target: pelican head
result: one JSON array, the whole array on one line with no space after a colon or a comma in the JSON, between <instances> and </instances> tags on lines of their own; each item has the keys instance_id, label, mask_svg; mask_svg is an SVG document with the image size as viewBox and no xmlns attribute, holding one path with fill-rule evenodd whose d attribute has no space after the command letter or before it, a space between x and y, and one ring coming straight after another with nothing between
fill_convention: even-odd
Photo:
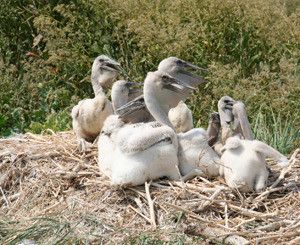
<instances>
[{"instance_id":1,"label":"pelican head","mask_svg":"<svg viewBox=\"0 0 300 245\"><path fill-rule=\"evenodd\" d=\"M136 83L123 80L118 80L118 81L114 83L112 87L111 94L112 102L115 113L116 111L116 110L129 101L143 93L143 90L141 89L134 89L131 87L138 86L142 86L143 84Z\"/></svg>"},{"instance_id":2,"label":"pelican head","mask_svg":"<svg viewBox=\"0 0 300 245\"><path fill-rule=\"evenodd\" d=\"M193 69L209 72L208 70L197 66L183 60L176 57L170 57L161 61L158 67L158 70L161 71L165 72L178 79L185 83L189 84L191 86L195 87L199 85L204 82L207 82L207 80L187 70L188 68Z\"/></svg>"},{"instance_id":3,"label":"pelican head","mask_svg":"<svg viewBox=\"0 0 300 245\"><path fill-rule=\"evenodd\" d=\"M221 124L222 127L230 124L230 123L234 121L234 117L232 113L233 104L236 102L234 99L228 96L224 96L219 100L218 104L218 108Z\"/></svg>"},{"instance_id":4,"label":"pelican head","mask_svg":"<svg viewBox=\"0 0 300 245\"><path fill-rule=\"evenodd\" d=\"M108 56L104 55L100 55L94 60L92 68L92 80L97 80L100 85L104 87L106 87L111 86L114 81L119 74L120 72L119 68L116 66L120 66L120 63L117 62L109 58Z\"/></svg>"},{"instance_id":5,"label":"pelican head","mask_svg":"<svg viewBox=\"0 0 300 245\"><path fill-rule=\"evenodd\" d=\"M184 88L188 88L189 89L194 90L195 88L184 82L174 77L169 74L159 70L154 72L149 72L145 80L145 86L151 84L155 89L163 91L163 90L167 89L180 94L185 93Z\"/></svg>"}]
</instances>

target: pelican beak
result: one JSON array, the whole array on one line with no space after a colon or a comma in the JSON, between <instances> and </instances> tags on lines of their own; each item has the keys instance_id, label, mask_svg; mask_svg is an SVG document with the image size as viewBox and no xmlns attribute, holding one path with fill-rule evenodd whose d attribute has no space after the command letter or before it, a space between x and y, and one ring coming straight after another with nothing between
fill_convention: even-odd
<instances>
[{"instance_id":1,"label":"pelican beak","mask_svg":"<svg viewBox=\"0 0 300 245\"><path fill-rule=\"evenodd\" d=\"M179 71L184 75L188 76L189 78L190 79L194 81L196 86L197 86L203 83L207 82L209 81L205 79L192 72L182 69Z\"/></svg>"},{"instance_id":2,"label":"pelican beak","mask_svg":"<svg viewBox=\"0 0 300 245\"><path fill-rule=\"evenodd\" d=\"M119 112L123 110L126 109L133 107L136 107L138 105L143 105L145 106L143 95L142 95L138 97L122 106L115 111Z\"/></svg>"},{"instance_id":3,"label":"pelican beak","mask_svg":"<svg viewBox=\"0 0 300 245\"><path fill-rule=\"evenodd\" d=\"M119 68L116 66L120 66L120 63L117 62L111 59L107 59L109 60L106 60L103 64L102 68L107 70L117 72L121 72Z\"/></svg>"},{"instance_id":4,"label":"pelican beak","mask_svg":"<svg viewBox=\"0 0 300 245\"><path fill-rule=\"evenodd\" d=\"M188 89L195 90L195 88L175 78L169 76L168 81L165 82L163 86L166 89L168 89L177 93L183 94L185 95L189 95L186 91L185 89Z\"/></svg>"},{"instance_id":5,"label":"pelican beak","mask_svg":"<svg viewBox=\"0 0 300 245\"><path fill-rule=\"evenodd\" d=\"M145 105L144 104L140 104L138 105L134 105L136 106L126 111L119 114L119 117L123 118L135 112L136 111L140 110L145 108Z\"/></svg>"},{"instance_id":6,"label":"pelican beak","mask_svg":"<svg viewBox=\"0 0 300 245\"><path fill-rule=\"evenodd\" d=\"M185 69L187 68L196 69L194 70L199 70L207 72L209 72L209 70L199 67L188 62L183 62L179 69L179 72L188 77L184 77L189 81L189 84L195 87L203 83L207 82L209 81L201 77L194 73L187 70Z\"/></svg>"},{"instance_id":7,"label":"pelican beak","mask_svg":"<svg viewBox=\"0 0 300 245\"><path fill-rule=\"evenodd\" d=\"M240 101L236 101L233 106L233 113L235 118L234 121L234 131L240 133L244 136L244 138L248 140L254 140L250 124L247 117L246 109L245 105L241 102Z\"/></svg>"},{"instance_id":8,"label":"pelican beak","mask_svg":"<svg viewBox=\"0 0 300 245\"><path fill-rule=\"evenodd\" d=\"M230 108L226 108L226 105L225 107L225 116L224 116L226 123L230 123L234 121L234 117L232 111L232 107Z\"/></svg>"},{"instance_id":9,"label":"pelican beak","mask_svg":"<svg viewBox=\"0 0 300 245\"><path fill-rule=\"evenodd\" d=\"M139 83L131 82L127 82L125 86L128 88L130 88L136 86L145 86L143 84Z\"/></svg>"},{"instance_id":10,"label":"pelican beak","mask_svg":"<svg viewBox=\"0 0 300 245\"><path fill-rule=\"evenodd\" d=\"M183 65L183 67L188 68L199 70L206 72L209 72L209 70L199 67L188 62L184 62Z\"/></svg>"}]
</instances>

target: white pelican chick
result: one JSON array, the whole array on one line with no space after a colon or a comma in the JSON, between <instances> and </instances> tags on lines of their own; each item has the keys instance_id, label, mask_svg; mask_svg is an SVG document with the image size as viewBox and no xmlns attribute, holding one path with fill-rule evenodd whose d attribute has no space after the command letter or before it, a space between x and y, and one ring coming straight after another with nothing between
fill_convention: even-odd
<instances>
[{"instance_id":1,"label":"white pelican chick","mask_svg":"<svg viewBox=\"0 0 300 245\"><path fill-rule=\"evenodd\" d=\"M179 173L177 169L178 163L177 153L178 147L177 136L172 128L159 122L140 123L127 125L124 125L119 116L110 116L105 123L99 138L99 164L100 170L105 172L111 179L111 184L120 186L137 185L144 184L145 181L159 178L165 176L172 180L179 180ZM180 90L173 84L179 84L184 87L185 85L179 81L162 72L157 71L155 72L149 72L145 80L144 87L144 91L146 106L151 107L156 116L160 114L165 100L159 101L157 95L163 90L174 88L174 90ZM105 141L110 143L108 149L100 149Z\"/></svg>"},{"instance_id":2,"label":"white pelican chick","mask_svg":"<svg viewBox=\"0 0 300 245\"><path fill-rule=\"evenodd\" d=\"M219 109L221 125L221 139L224 146L220 149L221 159L220 175L224 176L227 185L233 188L238 188L240 191L245 192L254 191L259 192L266 189L269 172L265 163L266 156L272 157L279 161L280 166L284 166L289 164L285 156L263 142L257 140L253 140L253 137L250 124L247 118L245 105L239 101L235 101L228 96L223 96L219 102ZM230 124L234 120L234 133L231 133ZM232 115L230 115L230 110L232 110Z\"/></svg>"},{"instance_id":3,"label":"white pelican chick","mask_svg":"<svg viewBox=\"0 0 300 245\"><path fill-rule=\"evenodd\" d=\"M120 71L116 66L121 65L117 62L104 55L100 55L93 61L91 80L95 96L93 99L86 99L79 102L72 110L73 125L73 129L78 137L79 143L79 151L86 151L85 141L93 142L99 134L105 120L109 115L113 114L113 110L112 106L110 102L107 98L104 92L104 87L111 86L120 72Z\"/></svg>"},{"instance_id":4,"label":"white pelican chick","mask_svg":"<svg viewBox=\"0 0 300 245\"><path fill-rule=\"evenodd\" d=\"M173 77L189 85L190 86L195 87L206 81L206 80L191 72L185 69L188 68L195 69L208 72L208 70L202 68L194 65L190 63L176 57L170 57L161 61L158 67L158 70L169 74ZM193 119L191 110L188 107L183 101L180 101L178 106L170 109L168 116L173 126L176 133L183 133L193 128ZM187 88L182 88L187 94L183 94L179 97L182 99L186 97L188 93L191 90Z\"/></svg>"},{"instance_id":5,"label":"white pelican chick","mask_svg":"<svg viewBox=\"0 0 300 245\"><path fill-rule=\"evenodd\" d=\"M177 135L179 146L178 152L179 168L184 180L194 177L197 175L206 176L217 176L219 173L219 158L215 152L210 147L208 144L208 137L206 131L200 127ZM184 83L186 87L182 90L180 86L170 87L166 86L168 90L159 90L159 83L154 86L148 86L144 85L144 94L146 105L154 119L159 122L169 126L170 127L174 127L168 117L169 109L177 106L178 103L183 96L187 96L186 89L192 90L193 87Z\"/></svg>"},{"instance_id":6,"label":"white pelican chick","mask_svg":"<svg viewBox=\"0 0 300 245\"><path fill-rule=\"evenodd\" d=\"M173 126L176 133L183 133L188 131L193 128L193 118L191 110L188 107L183 101L182 102L181 100L175 108L171 108L168 114L168 116Z\"/></svg>"},{"instance_id":7,"label":"white pelican chick","mask_svg":"<svg viewBox=\"0 0 300 245\"><path fill-rule=\"evenodd\" d=\"M279 161L279 166L287 166L289 163L285 156L280 153L271 147L264 143L256 140L242 140L237 137L232 137L227 139L225 146L221 148L222 156L221 158L222 166L220 169L220 174L224 176L227 185L233 188L237 188L243 192L247 192L252 191L259 192L266 189L269 172L266 166L265 161L266 156L271 157Z\"/></svg>"}]
</instances>

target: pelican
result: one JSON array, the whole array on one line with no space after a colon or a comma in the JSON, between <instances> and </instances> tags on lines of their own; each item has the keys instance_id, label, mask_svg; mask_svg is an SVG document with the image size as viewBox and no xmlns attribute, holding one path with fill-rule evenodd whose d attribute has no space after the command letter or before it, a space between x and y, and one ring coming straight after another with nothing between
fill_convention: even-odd
<instances>
[{"instance_id":1,"label":"pelican","mask_svg":"<svg viewBox=\"0 0 300 245\"><path fill-rule=\"evenodd\" d=\"M144 96L146 105L157 117L161 119L154 122L131 124L126 125L118 115L110 116L106 121L99 138L99 164L100 170L105 172L111 179L111 184L120 186L137 185L143 184L147 180L160 178L165 176L172 180L179 180L179 173L177 169L178 163L177 153L178 147L177 136L172 127L170 122L168 124L164 124L163 116L160 116L163 110L168 106L160 95L164 90L171 91L183 92L173 84L179 85L183 88L193 88L182 83L176 79L160 71L149 72L144 83ZM106 149L102 148L103 142L108 142Z\"/></svg>"},{"instance_id":2,"label":"pelican","mask_svg":"<svg viewBox=\"0 0 300 245\"><path fill-rule=\"evenodd\" d=\"M161 61L158 67L158 70L169 74L173 77L189 85L190 86L195 87L206 81L206 80L193 73L186 70L188 68L195 69L208 72L208 70L202 68L194 65L190 63L176 57L170 57ZM191 110L188 107L183 101L180 101L178 106L170 109L168 116L177 134L178 133L183 133L188 131L193 128L193 119ZM182 88L187 93L180 96L181 99L185 98L191 90L188 88Z\"/></svg>"},{"instance_id":3,"label":"pelican","mask_svg":"<svg viewBox=\"0 0 300 245\"><path fill-rule=\"evenodd\" d=\"M207 176L217 176L219 173L219 158L215 152L210 147L208 144L208 139L207 132L201 128L195 128L183 133L178 134L177 137L179 145L178 153L179 167L180 172L183 176L184 181L197 175ZM167 87L169 89L161 90L158 82L151 86L147 86L145 82L144 89L144 96L147 107L151 114L157 122L167 125L172 128L174 127L168 117L168 115L170 108L176 107L182 96L186 96L187 89L192 90L193 86L183 83L186 85L183 89L179 86ZM183 77L187 80L187 76Z\"/></svg>"},{"instance_id":4,"label":"pelican","mask_svg":"<svg viewBox=\"0 0 300 245\"><path fill-rule=\"evenodd\" d=\"M190 86L195 88L197 86L205 82L207 82L207 80L185 69L188 68L209 72L209 70L199 67L183 60L176 57L170 57L161 61L158 67L158 70L164 72L181 81ZM191 89L186 87L182 89L189 92L191 91Z\"/></svg>"},{"instance_id":5,"label":"pelican","mask_svg":"<svg viewBox=\"0 0 300 245\"><path fill-rule=\"evenodd\" d=\"M73 129L78 137L79 143L79 151L86 151L86 141L93 142L100 132L102 127L105 120L109 115L113 114L113 110L112 106L110 102L105 95L104 88L111 86L121 71L116 67L121 65L117 62L104 55L100 55L93 61L91 80L95 96L93 99L86 99L79 102L72 110L73 125Z\"/></svg>"},{"instance_id":6,"label":"pelican","mask_svg":"<svg viewBox=\"0 0 300 245\"><path fill-rule=\"evenodd\" d=\"M177 136L179 144L178 156L179 162L179 168L184 180L189 179L198 175L207 176L217 176L219 172L219 158L213 150L209 147L207 134L205 130L201 128L197 128L181 134ZM163 86L168 89L161 89L161 85L158 80L150 84L144 84L144 99L148 109L152 116L155 120L174 129L174 127L168 117L169 109L176 107L182 98L188 96L187 91L195 88L184 83L186 86L178 85L170 86L168 83ZM160 82L163 83L163 76Z\"/></svg>"},{"instance_id":7,"label":"pelican","mask_svg":"<svg viewBox=\"0 0 300 245\"><path fill-rule=\"evenodd\" d=\"M173 128L175 129L176 133L186 132L193 127L193 120L192 113L184 102L177 99L178 98L184 98L190 95L188 92L192 90L196 86L206 81L206 80L191 72L184 69L187 68L191 68L200 70L205 71L209 71L207 70L191 64L180 59L175 57L170 57L160 62L158 70L166 73L179 80L183 80L186 84L190 83L190 88L185 87L180 85L174 85L182 91L176 95L176 99L171 106L169 111L168 116ZM135 100L125 105L118 109L118 111L124 110L134 114L131 115L130 122L148 122L154 120L144 103L144 99L142 95ZM168 101L173 101L173 98L166 97L165 100ZM173 93L163 95L166 96L173 96ZM176 88L172 87L173 91ZM133 108L136 106L135 110Z\"/></svg>"},{"instance_id":8,"label":"pelican","mask_svg":"<svg viewBox=\"0 0 300 245\"><path fill-rule=\"evenodd\" d=\"M237 188L243 192L248 192L252 191L259 192L266 189L269 172L266 166L265 161L266 156L269 156L279 161L278 166L285 166L289 165L289 163L285 156L280 153L271 147L264 143L256 140L242 140L237 137L231 137L227 139L225 146L221 148L222 155L221 158L222 166L220 169L220 173L225 179L227 185L233 188Z\"/></svg>"},{"instance_id":9,"label":"pelican","mask_svg":"<svg viewBox=\"0 0 300 245\"><path fill-rule=\"evenodd\" d=\"M218 109L219 113L211 113L210 125L208 129L208 133L211 138L210 144L220 157L222 154L220 150L225 144L228 138L233 136L238 135L244 139L253 140L253 137L251 129L246 113L246 108L244 104L240 101L236 101L232 98L228 96L223 96L218 103ZM234 122L233 131L231 128L231 123ZM219 131L221 131L220 135L218 138Z\"/></svg>"},{"instance_id":10,"label":"pelican","mask_svg":"<svg viewBox=\"0 0 300 245\"><path fill-rule=\"evenodd\" d=\"M219 102L219 110L221 125L221 140L223 145L220 149L221 159L220 175L224 176L227 185L233 188L238 188L240 191L245 192L254 191L259 192L266 189L269 172L265 163L265 157L268 156L272 157L279 161L279 166L285 166L289 164L285 156L266 144L257 140L254 140L249 122L247 118L245 105L242 102L234 100L228 96L223 96ZM231 133L230 124L234 120L234 133ZM232 115L230 112L232 109Z\"/></svg>"}]
</instances>

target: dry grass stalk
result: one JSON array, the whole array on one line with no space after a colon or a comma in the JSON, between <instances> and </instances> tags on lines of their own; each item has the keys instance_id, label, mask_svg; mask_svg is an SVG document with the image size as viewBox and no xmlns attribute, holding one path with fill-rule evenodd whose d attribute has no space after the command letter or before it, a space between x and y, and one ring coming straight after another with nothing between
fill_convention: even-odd
<instances>
[{"instance_id":1,"label":"dry grass stalk","mask_svg":"<svg viewBox=\"0 0 300 245\"><path fill-rule=\"evenodd\" d=\"M151 180L150 183L145 182L145 188L146 196L148 201L150 212L150 222L152 226L155 229L156 228L155 215L153 200L152 201L150 194L149 187L151 184Z\"/></svg>"},{"instance_id":2,"label":"dry grass stalk","mask_svg":"<svg viewBox=\"0 0 300 245\"><path fill-rule=\"evenodd\" d=\"M271 160L268 164L272 170L269 180L270 187L264 192L260 194L252 193L244 194L227 187L222 178L208 179L197 177L185 183L178 181L158 180L146 185L123 189L111 187L109 178L98 171L97 158L97 147L93 144L86 155L82 156L77 149L77 141L73 132L61 132L51 135L41 135L27 134L7 139L0 139L0 223L6 230L16 230L13 234L2 233L2 239L6 239L4 244L15 239L29 227L35 226L39 229L41 223L53 221L49 227L68 223L69 231L62 235L81 237L88 240L90 244L109 243L118 243L142 233L156 235L165 241L171 241L172 237L182 235L189 225L194 224L199 227L202 223L209 224L209 232L198 234L212 240L225 238L223 234L240 237L252 243L268 244L272 242L279 244L287 244L293 241L295 245L299 236L300 214L299 185L298 178L300 173L299 158L296 153L290 158L291 164L288 171L276 166ZM57 230L50 233L43 231L44 239L52 239ZM190 236L184 236L188 243L194 243L190 232ZM174 220L174 216L179 217L178 212L184 213L183 217ZM218 237L212 233L223 236Z\"/></svg>"}]
</instances>

